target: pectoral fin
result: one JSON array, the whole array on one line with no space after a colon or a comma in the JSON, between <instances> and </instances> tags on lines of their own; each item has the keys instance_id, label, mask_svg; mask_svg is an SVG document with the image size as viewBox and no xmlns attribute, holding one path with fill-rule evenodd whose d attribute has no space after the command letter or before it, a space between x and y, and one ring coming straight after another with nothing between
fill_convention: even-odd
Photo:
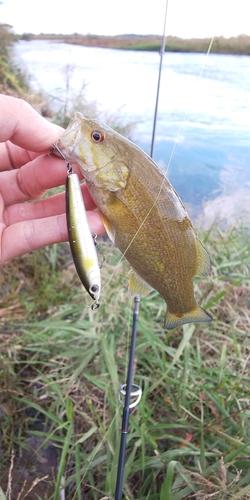
<instances>
[{"instance_id":1,"label":"pectoral fin","mask_svg":"<svg viewBox=\"0 0 250 500\"><path fill-rule=\"evenodd\" d=\"M115 229L108 219L106 217L101 211L100 213L103 224L110 239L114 244L115 242Z\"/></svg>"},{"instance_id":2,"label":"pectoral fin","mask_svg":"<svg viewBox=\"0 0 250 500\"><path fill-rule=\"evenodd\" d=\"M136 295L142 296L146 296L154 289L149 285L132 269L131 268L130 273L128 289L132 296L138 296Z\"/></svg>"}]
</instances>

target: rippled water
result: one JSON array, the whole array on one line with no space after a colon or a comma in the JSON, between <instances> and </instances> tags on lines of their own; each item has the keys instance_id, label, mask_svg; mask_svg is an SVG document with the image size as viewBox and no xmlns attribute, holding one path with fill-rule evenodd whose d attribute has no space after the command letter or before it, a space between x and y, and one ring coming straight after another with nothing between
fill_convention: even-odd
<instances>
[{"instance_id":1,"label":"rippled water","mask_svg":"<svg viewBox=\"0 0 250 500\"><path fill-rule=\"evenodd\" d=\"M250 222L250 150L249 146L250 126L250 58L246 56L217 55L166 53L163 62L155 151L155 160L164 171L168 171L168 176L192 215L203 224L209 225L215 220L223 222L233 222L241 218L246 222ZM84 84L87 98L98 102L100 111L108 111L116 113L126 122L136 121L132 139L148 153L150 149L160 54L148 52L125 51L84 47L43 41L22 42L15 45L15 54L32 76L35 89L42 89L53 97L53 102L59 104L66 94L65 69L68 64L71 68L70 93L78 92Z\"/></svg>"}]
</instances>

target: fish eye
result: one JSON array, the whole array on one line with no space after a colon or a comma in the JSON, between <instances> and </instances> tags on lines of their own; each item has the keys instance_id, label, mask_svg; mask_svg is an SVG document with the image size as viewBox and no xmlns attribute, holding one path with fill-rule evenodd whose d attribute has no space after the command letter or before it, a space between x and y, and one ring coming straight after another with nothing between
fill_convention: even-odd
<instances>
[{"instance_id":1,"label":"fish eye","mask_svg":"<svg viewBox=\"0 0 250 500\"><path fill-rule=\"evenodd\" d=\"M92 132L91 136L93 140L97 143L103 142L104 138L104 135L100 132L96 130Z\"/></svg>"}]
</instances>

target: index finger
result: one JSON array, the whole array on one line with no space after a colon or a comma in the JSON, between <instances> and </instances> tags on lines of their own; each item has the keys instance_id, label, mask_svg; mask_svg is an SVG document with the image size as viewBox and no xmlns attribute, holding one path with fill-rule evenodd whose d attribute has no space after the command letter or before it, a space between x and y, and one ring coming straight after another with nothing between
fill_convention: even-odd
<instances>
[{"instance_id":1,"label":"index finger","mask_svg":"<svg viewBox=\"0 0 250 500\"><path fill-rule=\"evenodd\" d=\"M0 118L0 142L5 142L9 140L13 143L27 150L35 152L44 152L62 135L63 129L56 125L49 122L35 111L28 103L21 99L3 95L0 95L0 107L1 111Z\"/></svg>"}]
</instances>

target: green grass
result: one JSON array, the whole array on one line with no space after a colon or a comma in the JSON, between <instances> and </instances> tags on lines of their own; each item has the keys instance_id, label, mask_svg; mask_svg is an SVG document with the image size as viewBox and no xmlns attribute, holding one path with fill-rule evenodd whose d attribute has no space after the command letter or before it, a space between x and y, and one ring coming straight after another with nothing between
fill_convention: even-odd
<instances>
[{"instance_id":1,"label":"green grass","mask_svg":"<svg viewBox=\"0 0 250 500\"><path fill-rule=\"evenodd\" d=\"M28 80L27 76L24 71L15 64L12 59L12 47L15 40L15 37L9 25L3 24L0 23L0 89L1 93L8 93L11 95L15 95L20 96L21 94L29 91L29 87Z\"/></svg>"},{"instance_id":2,"label":"green grass","mask_svg":"<svg viewBox=\"0 0 250 500\"><path fill-rule=\"evenodd\" d=\"M0 485L3 491L2 498L10 499L10 481L13 492L30 437L37 438L36 456L40 457L50 442L57 451L57 468L47 470L49 478L34 465L30 473L31 497L21 494L18 498L58 498L62 483L68 499L93 499L114 498L122 412L117 397L120 384L125 383L132 316L133 302L127 291L128 264L119 261L118 251L105 242L100 242L100 254L106 258L102 269L103 289L99 311L93 312L90 307L91 301L79 283L66 245L58 245L15 260L2 268L0 304L1 339L0 376L0 461ZM131 412L124 475L124 498L145 500L218 499L250 499L250 465L249 318L249 231L243 228L221 231L215 227L201 236L211 256L212 270L208 279L195 280L195 294L199 303L208 308L214 317L214 323L190 325L168 332L163 329L165 304L156 292L141 300L134 370L134 382L142 386L143 394L140 405ZM12 449L14 454L13 465L11 469Z\"/></svg>"}]
</instances>

